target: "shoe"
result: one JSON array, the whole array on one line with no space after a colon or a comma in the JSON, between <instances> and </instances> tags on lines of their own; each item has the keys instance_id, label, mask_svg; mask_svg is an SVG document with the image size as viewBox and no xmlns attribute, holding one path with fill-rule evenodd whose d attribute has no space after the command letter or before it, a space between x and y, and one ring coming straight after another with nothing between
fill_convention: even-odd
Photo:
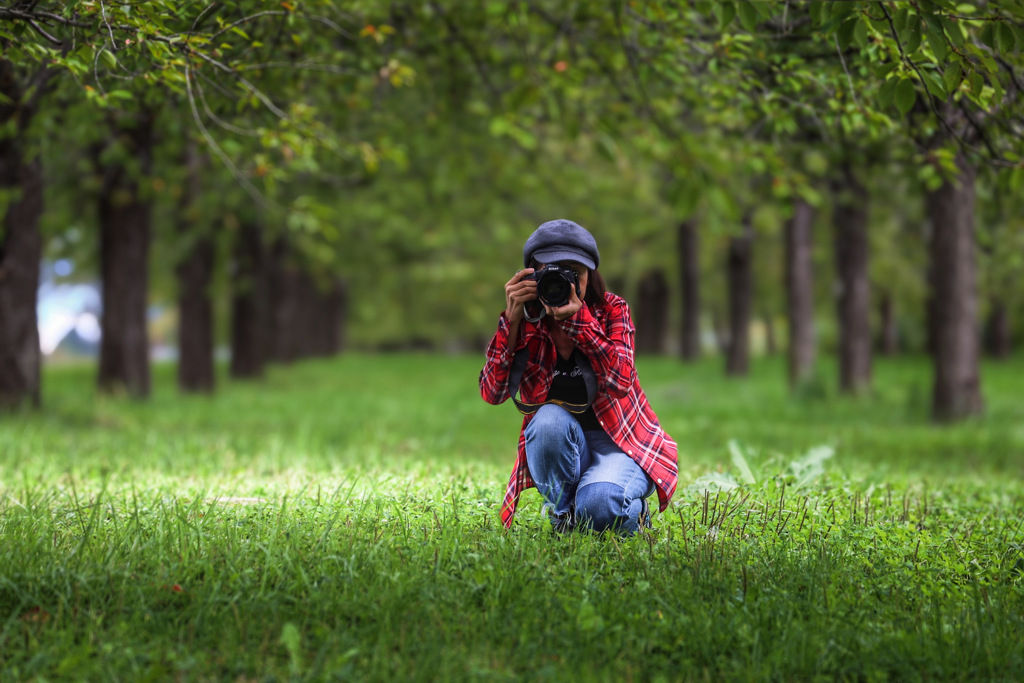
<instances>
[{"instance_id":1,"label":"shoe","mask_svg":"<svg viewBox=\"0 0 1024 683\"><path fill-rule=\"evenodd\" d=\"M549 517L551 521L553 533L559 536L566 535L572 532L577 524L572 510L559 515L549 512Z\"/></svg>"},{"instance_id":2,"label":"shoe","mask_svg":"<svg viewBox=\"0 0 1024 683\"><path fill-rule=\"evenodd\" d=\"M651 518L649 510L649 504L647 498L641 499L642 507L638 519L638 527L648 529L652 528Z\"/></svg>"}]
</instances>

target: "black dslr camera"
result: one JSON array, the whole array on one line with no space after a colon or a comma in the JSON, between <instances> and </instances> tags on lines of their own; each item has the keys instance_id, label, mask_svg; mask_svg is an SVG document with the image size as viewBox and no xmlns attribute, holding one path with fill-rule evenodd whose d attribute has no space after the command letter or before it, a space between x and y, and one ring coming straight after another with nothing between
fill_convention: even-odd
<instances>
[{"instance_id":1,"label":"black dslr camera","mask_svg":"<svg viewBox=\"0 0 1024 683\"><path fill-rule=\"evenodd\" d=\"M572 268L560 266L556 264L550 264L523 278L523 280L535 280L537 284L537 293L539 302L553 308L561 307L569 303L572 290L575 289L578 298L582 298L577 273ZM536 302L530 302L533 306L527 305L527 318L533 322L541 318L544 312Z\"/></svg>"}]
</instances>

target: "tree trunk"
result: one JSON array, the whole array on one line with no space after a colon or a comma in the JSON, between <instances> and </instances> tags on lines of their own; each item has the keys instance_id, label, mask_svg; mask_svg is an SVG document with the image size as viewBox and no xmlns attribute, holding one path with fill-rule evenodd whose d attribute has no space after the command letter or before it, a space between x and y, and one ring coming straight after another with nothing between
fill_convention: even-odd
<instances>
[{"instance_id":1,"label":"tree trunk","mask_svg":"<svg viewBox=\"0 0 1024 683\"><path fill-rule=\"evenodd\" d=\"M340 280L332 279L328 289L319 293L319 325L318 330L319 345L318 354L327 358L340 352L343 344L344 324L347 303L344 285Z\"/></svg>"},{"instance_id":2,"label":"tree trunk","mask_svg":"<svg viewBox=\"0 0 1024 683\"><path fill-rule=\"evenodd\" d=\"M678 237L680 276L682 299L681 351L683 360L692 361L699 358L701 350L700 327L700 291L699 234L695 225L690 220L680 223L678 230Z\"/></svg>"},{"instance_id":3,"label":"tree trunk","mask_svg":"<svg viewBox=\"0 0 1024 683\"><path fill-rule=\"evenodd\" d=\"M321 316L322 293L314 279L308 273L296 267L290 276L294 279L294 290L291 305L295 325L293 329L297 332L291 339L292 359L296 360L319 356L321 349L321 333L326 322Z\"/></svg>"},{"instance_id":4,"label":"tree trunk","mask_svg":"<svg viewBox=\"0 0 1024 683\"><path fill-rule=\"evenodd\" d=\"M267 277L267 255L260 226L251 222L244 222L238 232L234 246L233 265L234 270L231 312L231 352L230 373L233 378L253 378L262 377L268 353L269 309L269 297Z\"/></svg>"},{"instance_id":5,"label":"tree trunk","mask_svg":"<svg viewBox=\"0 0 1024 683\"><path fill-rule=\"evenodd\" d=\"M24 162L17 141L8 139L0 142L0 191L16 190L20 196L8 206L3 219L3 231L0 235L0 409L30 403L37 408L41 401L40 374L41 358L37 316L37 295L39 284L42 240L37 226L43 207L43 182L38 160Z\"/></svg>"},{"instance_id":6,"label":"tree trunk","mask_svg":"<svg viewBox=\"0 0 1024 683\"><path fill-rule=\"evenodd\" d=\"M898 350L898 335L892 295L888 292L884 292L880 304L880 308L881 330L879 348L882 355L889 357L894 356Z\"/></svg>"},{"instance_id":7,"label":"tree trunk","mask_svg":"<svg viewBox=\"0 0 1024 683\"><path fill-rule=\"evenodd\" d=\"M939 286L935 281L939 278L935 270L935 262L930 257L926 269L926 280L928 284L928 290L926 294L925 309L925 350L928 355L934 357L937 349L939 310L939 305L935 296ZM934 227L929 226L932 232L926 236L930 245L934 239Z\"/></svg>"},{"instance_id":8,"label":"tree trunk","mask_svg":"<svg viewBox=\"0 0 1024 683\"><path fill-rule=\"evenodd\" d=\"M140 178L122 164L103 167L104 181L99 201L101 240L100 266L102 282L102 331L98 380L99 389L107 392L124 390L133 397L148 397L150 390L149 348L147 326L148 254L150 238L150 201L139 194ZM141 177L147 177L151 168L153 116L144 112L135 119L133 127L123 127L116 130L124 145L137 160Z\"/></svg>"},{"instance_id":9,"label":"tree trunk","mask_svg":"<svg viewBox=\"0 0 1024 683\"><path fill-rule=\"evenodd\" d=\"M794 387L808 381L813 375L816 352L813 313L812 235L814 216L813 206L803 200L797 200L794 205L794 214L785 227L785 278L789 341L788 352L788 375L790 387Z\"/></svg>"},{"instance_id":10,"label":"tree trunk","mask_svg":"<svg viewBox=\"0 0 1024 683\"><path fill-rule=\"evenodd\" d=\"M186 177L178 216L180 236L189 246L176 269L178 281L179 325L178 334L179 348L178 381L179 389L186 392L212 392L215 386L213 312L210 289L212 281L215 256L214 242L207 226L199 222L198 211L195 204L200 194L201 160L193 142L190 138L186 142L185 159Z\"/></svg>"},{"instance_id":11,"label":"tree trunk","mask_svg":"<svg viewBox=\"0 0 1024 683\"><path fill-rule=\"evenodd\" d=\"M954 182L946 182L937 190L927 194L927 212L932 226L931 257L934 273L935 331L933 419L943 423L982 413L983 405L980 383L977 291L976 286L974 218L975 203L974 170L960 154L956 161L961 172Z\"/></svg>"},{"instance_id":12,"label":"tree trunk","mask_svg":"<svg viewBox=\"0 0 1024 683\"><path fill-rule=\"evenodd\" d=\"M26 158L21 134L35 112L36 100L24 101L24 89L12 62L0 58L0 126L12 128L0 136L0 194L12 193L0 224L0 409L28 404L38 407L41 402L41 357L37 315L37 299L40 274L39 269L42 252L42 239L37 227L43 210L43 179L38 158ZM36 98L44 91L52 72L45 68L33 77Z\"/></svg>"},{"instance_id":13,"label":"tree trunk","mask_svg":"<svg viewBox=\"0 0 1024 683\"><path fill-rule=\"evenodd\" d=\"M658 354L664 350L664 340L667 329L666 321L668 310L668 289L665 277L661 270L651 270L640 280L638 291L636 331L636 350L643 353Z\"/></svg>"},{"instance_id":14,"label":"tree trunk","mask_svg":"<svg viewBox=\"0 0 1024 683\"><path fill-rule=\"evenodd\" d=\"M1010 357L1012 350L1012 335L1008 308L1002 299L997 298L992 301L986 328L987 351L993 358L1004 360Z\"/></svg>"},{"instance_id":15,"label":"tree trunk","mask_svg":"<svg viewBox=\"0 0 1024 683\"><path fill-rule=\"evenodd\" d=\"M753 285L753 232L750 216L746 215L743 219L743 234L730 237L727 258L729 338L726 360L726 371L728 375L735 376L747 375L749 371L749 333L752 311Z\"/></svg>"},{"instance_id":16,"label":"tree trunk","mask_svg":"<svg viewBox=\"0 0 1024 683\"><path fill-rule=\"evenodd\" d=\"M838 312L840 389L843 393L857 394L868 388L871 382L870 286L868 273L869 247L867 228L867 191L849 168L843 168L843 178L834 184L835 205L834 214L836 266L839 278Z\"/></svg>"},{"instance_id":17,"label":"tree trunk","mask_svg":"<svg viewBox=\"0 0 1024 683\"><path fill-rule=\"evenodd\" d=\"M302 304L300 272L296 266L289 262L289 249L285 237L278 237L272 244L268 252L269 312L268 316L270 345L268 359L277 362L289 363L299 358L304 335L301 312Z\"/></svg>"}]
</instances>

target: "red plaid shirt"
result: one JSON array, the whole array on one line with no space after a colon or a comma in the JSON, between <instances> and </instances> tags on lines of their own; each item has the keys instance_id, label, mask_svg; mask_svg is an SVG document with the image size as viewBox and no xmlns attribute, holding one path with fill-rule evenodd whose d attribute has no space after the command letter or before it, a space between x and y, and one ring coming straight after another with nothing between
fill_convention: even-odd
<instances>
[{"instance_id":1,"label":"red plaid shirt","mask_svg":"<svg viewBox=\"0 0 1024 683\"><path fill-rule=\"evenodd\" d=\"M655 483L662 512L666 508L677 486L677 445L661 427L638 382L634 364L634 328L627 303L620 297L608 292L605 307L591 309L585 304L572 318L558 323L590 361L598 381L597 393L592 407L602 427L622 450L634 459ZM529 348L529 359L520 384L520 399L525 402L540 403L546 400L557 359L557 351L552 337L544 325L523 320L517 346L509 349L509 324L503 312L497 330L486 351L486 361L480 375L481 395L490 404L501 404L510 397L508 385L509 372L515 352L523 348ZM518 444L518 453L501 509L501 518L505 528L510 527L521 492L535 485L528 470L525 450L525 428L533 416L525 414Z\"/></svg>"}]
</instances>

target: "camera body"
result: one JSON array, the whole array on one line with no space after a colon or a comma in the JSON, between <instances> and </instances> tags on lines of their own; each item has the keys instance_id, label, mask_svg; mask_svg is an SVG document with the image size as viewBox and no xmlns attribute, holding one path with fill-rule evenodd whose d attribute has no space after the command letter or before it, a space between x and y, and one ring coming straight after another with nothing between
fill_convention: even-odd
<instances>
[{"instance_id":1,"label":"camera body","mask_svg":"<svg viewBox=\"0 0 1024 683\"><path fill-rule=\"evenodd\" d=\"M537 293L539 301L544 305L554 308L560 307L569 303L574 288L578 297L582 298L579 287L579 279L574 269L556 264L549 264L531 274L524 277L523 280L535 280L537 284Z\"/></svg>"}]
</instances>

